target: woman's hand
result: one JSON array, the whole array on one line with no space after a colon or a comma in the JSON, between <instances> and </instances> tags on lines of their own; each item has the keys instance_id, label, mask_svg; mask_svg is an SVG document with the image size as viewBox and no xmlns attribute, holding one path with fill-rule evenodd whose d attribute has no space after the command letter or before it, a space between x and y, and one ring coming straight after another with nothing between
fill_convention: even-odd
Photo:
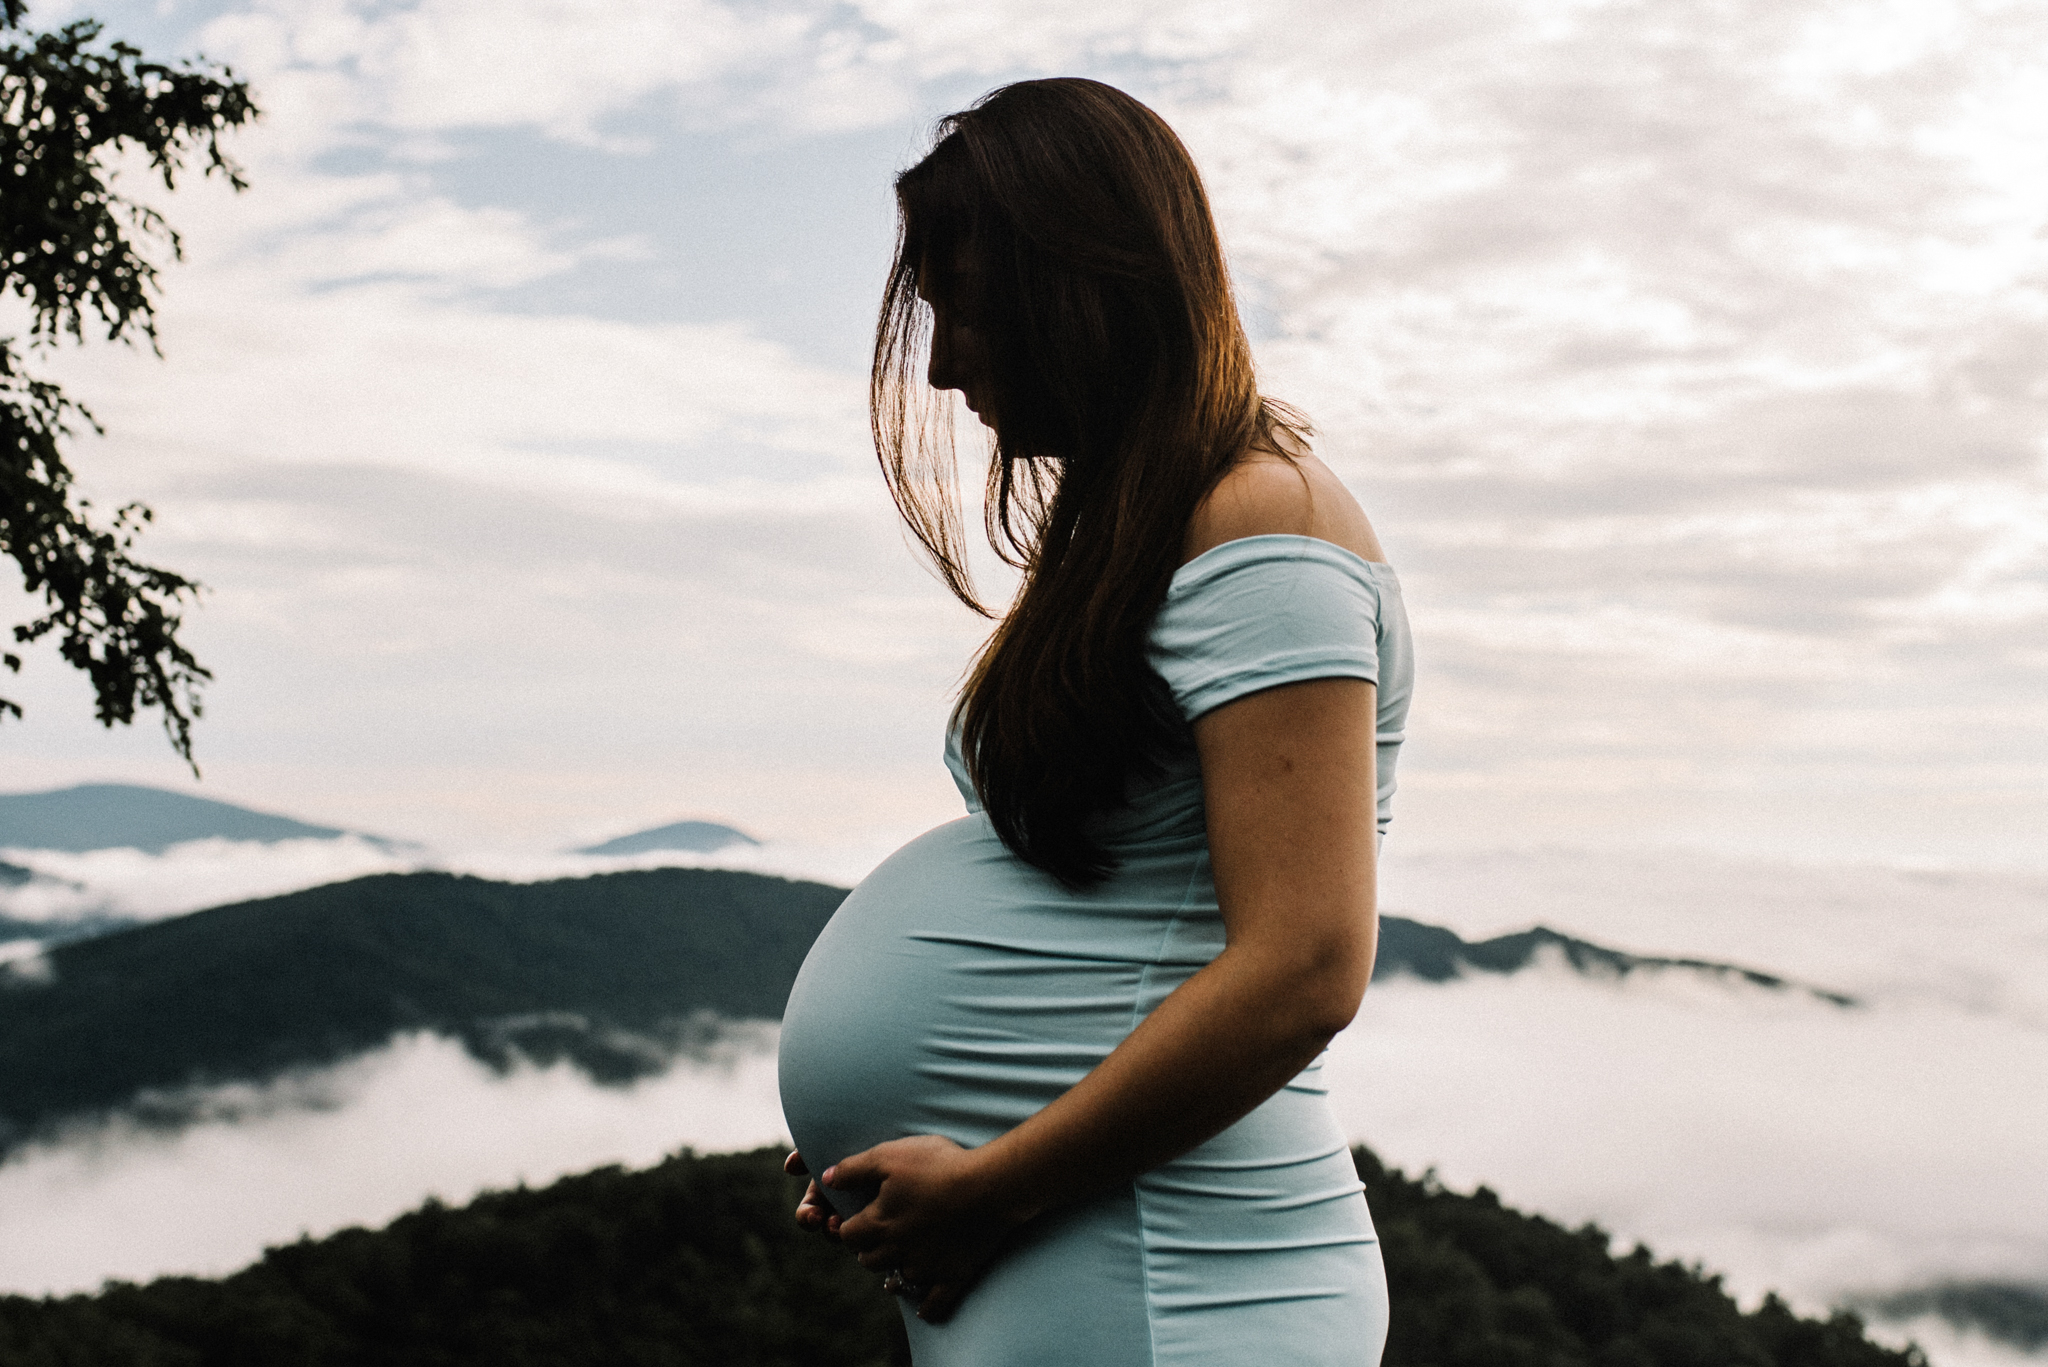
<instances>
[{"instance_id":1,"label":"woman's hand","mask_svg":"<svg viewBox=\"0 0 2048 1367\"><path fill-rule=\"evenodd\" d=\"M927 1135L886 1142L842 1161L823 1174L822 1181L836 1189L865 1188L877 1193L863 1210L836 1227L840 1240L856 1250L860 1262L869 1269L890 1273L897 1293L916 1300L919 1317L939 1323L953 1312L1012 1231L1025 1220L1022 1213L1004 1208L980 1150L968 1150L943 1137Z\"/></svg>"},{"instance_id":2,"label":"woman's hand","mask_svg":"<svg viewBox=\"0 0 2048 1367\"><path fill-rule=\"evenodd\" d=\"M812 1180L795 1212L795 1220L800 1227L818 1233L837 1236L840 1221L821 1192L818 1181ZM809 1171L799 1152L791 1151L782 1167L786 1174L794 1176L808 1176Z\"/></svg>"}]
</instances>

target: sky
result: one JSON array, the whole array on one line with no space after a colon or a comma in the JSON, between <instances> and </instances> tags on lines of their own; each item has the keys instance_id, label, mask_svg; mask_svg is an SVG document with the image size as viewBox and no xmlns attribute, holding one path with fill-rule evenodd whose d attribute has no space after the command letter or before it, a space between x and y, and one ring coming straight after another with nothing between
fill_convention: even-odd
<instances>
[{"instance_id":1,"label":"sky","mask_svg":"<svg viewBox=\"0 0 2048 1367\"><path fill-rule=\"evenodd\" d=\"M157 57L202 52L252 81L264 120L232 141L252 189L192 182L159 201L187 242L160 305L164 358L98 346L47 361L109 430L70 449L88 495L157 509L144 553L210 585L189 640L212 669L195 783L148 725L110 734L92 724L86 686L45 652L7 685L29 716L0 727L0 790L142 781L445 847L558 847L694 815L726 820L773 840L881 850L959 811L937 755L951 692L982 631L907 551L874 467L863 412L867 344L893 232L889 179L924 148L932 120L1010 78L1083 73L1151 102L1186 139L1209 184L1268 392L1303 407L1403 574L1421 671L1392 839L1412 852L1681 846L1746 856L1933 866L2048 868L2048 89L2048 12L2028 3L1540 2L1161 4L1140 0L715 4L710 0L40 0L32 27L92 14Z\"/></svg>"}]
</instances>

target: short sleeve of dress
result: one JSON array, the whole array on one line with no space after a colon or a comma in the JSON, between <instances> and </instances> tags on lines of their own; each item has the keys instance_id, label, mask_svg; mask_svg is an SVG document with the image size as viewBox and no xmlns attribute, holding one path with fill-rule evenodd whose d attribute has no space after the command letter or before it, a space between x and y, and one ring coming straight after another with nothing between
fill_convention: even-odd
<instances>
[{"instance_id":1,"label":"short sleeve of dress","mask_svg":"<svg viewBox=\"0 0 2048 1367\"><path fill-rule=\"evenodd\" d=\"M1177 572L1151 628L1148 661L1168 685L1188 722L1235 699L1279 685L1321 678L1347 677L1380 682L1383 596L1393 583L1391 569L1328 542L1302 536L1270 535L1233 540L1194 558Z\"/></svg>"}]
</instances>

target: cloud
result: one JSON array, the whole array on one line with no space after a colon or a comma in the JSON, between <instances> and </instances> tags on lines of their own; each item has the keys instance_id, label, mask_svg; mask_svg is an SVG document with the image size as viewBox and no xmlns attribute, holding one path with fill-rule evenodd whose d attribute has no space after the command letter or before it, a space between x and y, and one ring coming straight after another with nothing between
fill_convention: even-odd
<instances>
[{"instance_id":1,"label":"cloud","mask_svg":"<svg viewBox=\"0 0 2048 1367\"><path fill-rule=\"evenodd\" d=\"M0 890L0 915L16 923L66 933L106 918L146 922L374 875L435 870L519 883L584 877L626 870L673 867L722 867L851 887L892 851L895 840L866 834L837 842L775 840L703 854L665 850L626 856L595 856L567 852L563 847L585 836L562 832L553 846L439 849L375 843L355 836L266 843L212 839L184 842L156 854L123 848L76 853L42 850L8 850L9 860L44 875L44 879ZM41 981L49 971L38 938L0 942L0 968L27 982Z\"/></svg>"},{"instance_id":2,"label":"cloud","mask_svg":"<svg viewBox=\"0 0 2048 1367\"><path fill-rule=\"evenodd\" d=\"M685 1060L658 1078L623 1088L598 1088L568 1064L494 1074L449 1040L416 1034L340 1067L258 1088L217 1088L199 1098L219 1116L214 1122L170 1133L116 1120L24 1152L0 1166L6 1220L0 1226L0 1286L36 1293L93 1289L103 1278L143 1279L170 1272L223 1274L255 1258L265 1246L354 1224L381 1224L431 1195L459 1203L483 1188L544 1181L613 1161L642 1167L687 1144L709 1150L749 1148L781 1138L771 1034L742 1029L700 1060Z\"/></svg>"},{"instance_id":3,"label":"cloud","mask_svg":"<svg viewBox=\"0 0 2048 1367\"><path fill-rule=\"evenodd\" d=\"M964 73L992 77L1019 71L1053 74L1073 65L1119 59L1169 63L1198 62L1234 52L1250 32L1278 17L1271 11L1263 15L1228 2L1174 3L1169 0L1123 0L1107 4L1081 0L1004 0L973 6L948 6L924 0L858 0L854 7L865 21L888 36L870 49L874 59L902 61L916 77L927 80Z\"/></svg>"},{"instance_id":4,"label":"cloud","mask_svg":"<svg viewBox=\"0 0 2048 1367\"><path fill-rule=\"evenodd\" d=\"M1896 1007L1851 1012L1748 990L1665 982L1594 984L1557 970L1441 988L1399 981L1377 985L1328 1066L1345 1127L1404 1164L1432 1163L1453 1187L1487 1183L1509 1200L1569 1224L1594 1219L1620 1238L1727 1272L1731 1289L1749 1302L1776 1288L1813 1310L1863 1291L1973 1275L2036 1281L2048 1274L2048 1198L2030 1150L2046 1081L2039 1033L1984 1016Z\"/></svg>"},{"instance_id":5,"label":"cloud","mask_svg":"<svg viewBox=\"0 0 2048 1367\"><path fill-rule=\"evenodd\" d=\"M429 0L405 6L269 1L215 19L205 30L206 45L264 73L343 73L352 79L354 112L363 123L428 135L462 127L529 126L570 141L605 146L601 122L657 94L675 95L742 72L759 73L794 55L811 24L796 7L738 7L693 0L629 0L625 3L531 0L487 4L469 0Z\"/></svg>"},{"instance_id":6,"label":"cloud","mask_svg":"<svg viewBox=\"0 0 2048 1367\"><path fill-rule=\"evenodd\" d=\"M162 324L173 349L169 363L119 351L70 352L54 365L68 385L92 397L113 438L93 452L95 463L131 481L280 465L337 465L444 474L476 484L525 488L633 519L653 503L707 511L764 506L885 509L887 499L866 475L864 392L859 380L801 362L739 323L647 326L601 319L492 313L434 297L437 289L387 279L331 289L313 268L337 261L315 238L287 252L244 257L193 272L191 291L166 303ZM407 226L447 245L474 240L462 215ZM402 243L389 249L444 286L448 271ZM374 274L357 261L340 266L340 275ZM166 449L179 458L164 470Z\"/></svg>"},{"instance_id":7,"label":"cloud","mask_svg":"<svg viewBox=\"0 0 2048 1367\"><path fill-rule=\"evenodd\" d=\"M2048 1031L2048 882L2040 873L1990 874L1943 868L1767 862L1669 850L1630 852L1544 849L1427 853L1396 849L1390 841L1380 892L1387 909L1448 926L1471 940L1542 924L1614 947L1744 964L1759 962L1792 978L1814 981L1888 1007L1992 1016L2032 1031Z\"/></svg>"},{"instance_id":8,"label":"cloud","mask_svg":"<svg viewBox=\"0 0 2048 1367\"><path fill-rule=\"evenodd\" d=\"M266 844L212 839L183 842L154 855L126 847L77 853L44 850L10 851L11 859L46 876L17 888L0 890L0 914L18 921L58 926L84 918L112 916L150 920L377 873L420 866L423 852L407 853L352 835L339 838L292 840Z\"/></svg>"},{"instance_id":9,"label":"cloud","mask_svg":"<svg viewBox=\"0 0 2048 1367\"><path fill-rule=\"evenodd\" d=\"M53 966L43 951L42 941L35 939L0 940L0 990L29 988L53 981Z\"/></svg>"}]
</instances>

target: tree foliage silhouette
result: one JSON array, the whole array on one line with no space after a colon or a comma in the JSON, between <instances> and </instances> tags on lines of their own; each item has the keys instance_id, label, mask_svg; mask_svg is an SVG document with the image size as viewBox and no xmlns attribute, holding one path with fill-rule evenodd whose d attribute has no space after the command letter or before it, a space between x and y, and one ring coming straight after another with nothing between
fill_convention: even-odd
<instances>
[{"instance_id":1,"label":"tree foliage silhouette","mask_svg":"<svg viewBox=\"0 0 2048 1367\"><path fill-rule=\"evenodd\" d=\"M781 1149L724 1155L680 1154L639 1173L609 1167L533 1189L488 1193L458 1209L431 1202L378 1231L352 1229L271 1249L256 1264L218 1281L179 1276L50 1300L0 1295L0 1362L32 1367L609 1367L901 1367L910 1361L896 1306L843 1248L798 1230L790 1216L802 1184L781 1174ZM1874 1343L1853 1314L1801 1318L1775 1297L1745 1313L1711 1274L1637 1250L1616 1254L1600 1229L1570 1230L1509 1208L1485 1188L1467 1195L1407 1177L1362 1149L1354 1155L1385 1246L1393 1313L1383 1367L1928 1367L1922 1352Z\"/></svg>"},{"instance_id":2,"label":"tree foliage silhouette","mask_svg":"<svg viewBox=\"0 0 2048 1367\"><path fill-rule=\"evenodd\" d=\"M191 724L201 713L199 686L212 676L180 641L181 613L201 586L181 575L136 561L129 553L151 510L133 502L100 519L77 492L61 446L80 424L101 432L90 411L27 367L30 357L92 334L131 345L140 337L158 352L154 310L159 274L149 249L181 259L181 239L156 211L115 191L109 158L138 151L169 190L189 155L204 152L204 174L220 173L237 191L246 187L239 168L220 148L220 134L257 116L247 87L224 68L155 64L125 42L98 45L103 26L88 18L42 34L20 33L26 0L0 0L0 32L20 34L0 43L0 292L23 300L30 318L27 339L0 335L0 551L12 557L41 614L11 629L15 646L54 637L61 658L91 678L101 724L132 723L138 708L159 708L172 746L191 764ZM20 704L0 696L0 720L23 715ZM0 659L10 673L21 670L22 656L8 649Z\"/></svg>"}]
</instances>

